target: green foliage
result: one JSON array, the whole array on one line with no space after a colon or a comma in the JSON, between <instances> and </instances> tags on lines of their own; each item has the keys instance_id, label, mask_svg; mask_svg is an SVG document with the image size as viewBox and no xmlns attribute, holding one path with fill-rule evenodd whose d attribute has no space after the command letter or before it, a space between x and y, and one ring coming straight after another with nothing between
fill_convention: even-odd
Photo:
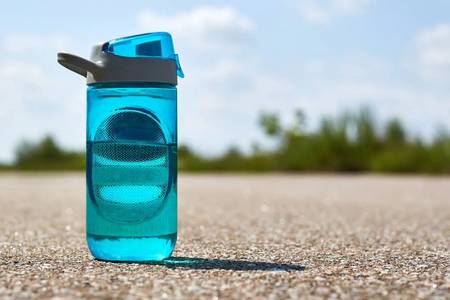
<instances>
[{"instance_id":1,"label":"green foliage","mask_svg":"<svg viewBox=\"0 0 450 300\"><path fill-rule=\"evenodd\" d=\"M264 113L260 115L259 122L260 125L268 136L275 136L279 135L282 130L278 117L274 114L270 114Z\"/></svg>"},{"instance_id":2,"label":"green foliage","mask_svg":"<svg viewBox=\"0 0 450 300\"><path fill-rule=\"evenodd\" d=\"M250 154L245 154L235 147L231 147L221 156L210 158L203 157L185 145L178 148L178 166L180 170L196 172L214 171L253 172L362 172L450 174L450 134L445 130L441 130L431 142L426 143L418 139L411 139L400 121L395 119L389 121L383 126L379 126L370 110L365 107L356 112L345 112L335 118L323 118L315 132L305 131L306 117L301 110L294 112L294 121L289 126L283 127L277 114L262 113L258 122L268 137L274 140L276 147L271 150L265 150L255 143ZM35 144L24 142L19 145L16 152L16 161L14 166L0 166L0 169L7 170L13 168L24 170L82 170L85 164L83 153L65 151L58 146L51 137L47 137Z\"/></svg>"},{"instance_id":3,"label":"green foliage","mask_svg":"<svg viewBox=\"0 0 450 300\"><path fill-rule=\"evenodd\" d=\"M69 152L61 149L49 135L41 141L35 144L28 142L23 142L16 148L16 158L15 167L22 170L83 170L85 165L84 158L84 153Z\"/></svg>"},{"instance_id":4,"label":"green foliage","mask_svg":"<svg viewBox=\"0 0 450 300\"><path fill-rule=\"evenodd\" d=\"M190 152L190 156L186 156L183 152L179 152L180 165L182 170L195 171L250 171L257 172L268 171L291 172L369 172L392 173L421 173L450 174L450 137L444 130L430 143L425 143L420 140L410 140L405 129L399 120L395 119L388 121L385 125L379 128L370 108L364 107L357 112L344 112L336 118L323 118L318 129L314 132L307 133L304 129L306 122L306 118L302 111L295 111L293 125L283 128L277 115L265 113L260 116L259 123L266 135L271 138L276 140L277 149L265 152L258 146L254 146L253 154L245 155L233 148L222 156L211 159L202 158Z\"/></svg>"},{"instance_id":5,"label":"green foliage","mask_svg":"<svg viewBox=\"0 0 450 300\"><path fill-rule=\"evenodd\" d=\"M391 146L397 146L404 145L406 141L406 134L405 130L399 120L395 119L393 119L388 122L385 129L385 143L386 143Z\"/></svg>"}]
</instances>

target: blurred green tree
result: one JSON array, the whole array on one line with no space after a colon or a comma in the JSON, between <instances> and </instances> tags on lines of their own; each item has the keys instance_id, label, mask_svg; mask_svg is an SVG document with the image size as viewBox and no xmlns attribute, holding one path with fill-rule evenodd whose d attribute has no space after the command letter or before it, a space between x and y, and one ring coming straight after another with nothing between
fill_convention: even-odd
<instances>
[{"instance_id":1,"label":"blurred green tree","mask_svg":"<svg viewBox=\"0 0 450 300\"><path fill-rule=\"evenodd\" d=\"M84 168L84 154L82 153L64 151L59 147L51 136L47 136L37 143L33 143L26 141L21 142L16 150L16 157L15 166L20 169L31 170L80 170Z\"/></svg>"},{"instance_id":2,"label":"blurred green tree","mask_svg":"<svg viewBox=\"0 0 450 300\"><path fill-rule=\"evenodd\" d=\"M259 118L259 123L265 132L268 136L276 136L280 134L282 130L278 116L275 114L262 113Z\"/></svg>"}]
</instances>

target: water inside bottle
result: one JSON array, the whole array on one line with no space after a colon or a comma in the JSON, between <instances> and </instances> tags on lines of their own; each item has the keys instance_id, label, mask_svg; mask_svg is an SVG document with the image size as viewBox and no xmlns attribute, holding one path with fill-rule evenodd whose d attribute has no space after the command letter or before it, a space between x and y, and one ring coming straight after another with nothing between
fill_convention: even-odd
<instances>
[{"instance_id":1,"label":"water inside bottle","mask_svg":"<svg viewBox=\"0 0 450 300\"><path fill-rule=\"evenodd\" d=\"M176 210L173 206L176 201L175 181L176 175L176 145L172 144L167 145L133 142L123 142L117 141L103 142L88 142L87 147L88 165L87 164L88 211L91 215L88 222L88 241L97 243L110 244L110 247L117 247L123 244L123 240L127 240L127 253L133 253L138 257L142 257L139 251L145 250L151 254L151 249L145 248L139 249L145 243L152 247L164 248L164 244L171 252L177 233L170 233L171 221L175 218ZM138 245L136 249L131 252L129 248L134 244Z\"/></svg>"},{"instance_id":2,"label":"water inside bottle","mask_svg":"<svg viewBox=\"0 0 450 300\"><path fill-rule=\"evenodd\" d=\"M163 206L171 187L172 177L170 165L176 163L172 160L174 145L164 145L129 142L111 141L113 142L92 142L88 143L89 170L91 175L88 182L90 196L100 215L111 223L138 223L150 218L157 214Z\"/></svg>"}]
</instances>

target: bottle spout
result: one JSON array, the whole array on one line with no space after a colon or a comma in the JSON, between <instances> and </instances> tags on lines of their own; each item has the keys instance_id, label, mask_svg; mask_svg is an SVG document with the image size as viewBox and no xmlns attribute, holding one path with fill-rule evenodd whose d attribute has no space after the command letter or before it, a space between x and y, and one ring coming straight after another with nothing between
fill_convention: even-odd
<instances>
[{"instance_id":1,"label":"bottle spout","mask_svg":"<svg viewBox=\"0 0 450 300\"><path fill-rule=\"evenodd\" d=\"M75 55L67 53L57 53L57 59L58 63L70 70L76 73L85 77L88 77L88 72L94 75L101 70L101 66L91 61Z\"/></svg>"}]
</instances>

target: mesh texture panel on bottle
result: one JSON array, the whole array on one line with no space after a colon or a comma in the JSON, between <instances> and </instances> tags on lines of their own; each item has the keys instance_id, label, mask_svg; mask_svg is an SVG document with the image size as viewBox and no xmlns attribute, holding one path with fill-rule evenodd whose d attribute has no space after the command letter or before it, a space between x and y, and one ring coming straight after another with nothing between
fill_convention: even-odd
<instances>
[{"instance_id":1,"label":"mesh texture panel on bottle","mask_svg":"<svg viewBox=\"0 0 450 300\"><path fill-rule=\"evenodd\" d=\"M156 120L150 116L139 111L120 111L109 117L100 125L95 135L95 140L92 147L92 171L93 189L92 193L99 212L107 219L117 222L141 222L154 216L162 207L170 187L170 168L169 149L163 131Z\"/></svg>"}]
</instances>

